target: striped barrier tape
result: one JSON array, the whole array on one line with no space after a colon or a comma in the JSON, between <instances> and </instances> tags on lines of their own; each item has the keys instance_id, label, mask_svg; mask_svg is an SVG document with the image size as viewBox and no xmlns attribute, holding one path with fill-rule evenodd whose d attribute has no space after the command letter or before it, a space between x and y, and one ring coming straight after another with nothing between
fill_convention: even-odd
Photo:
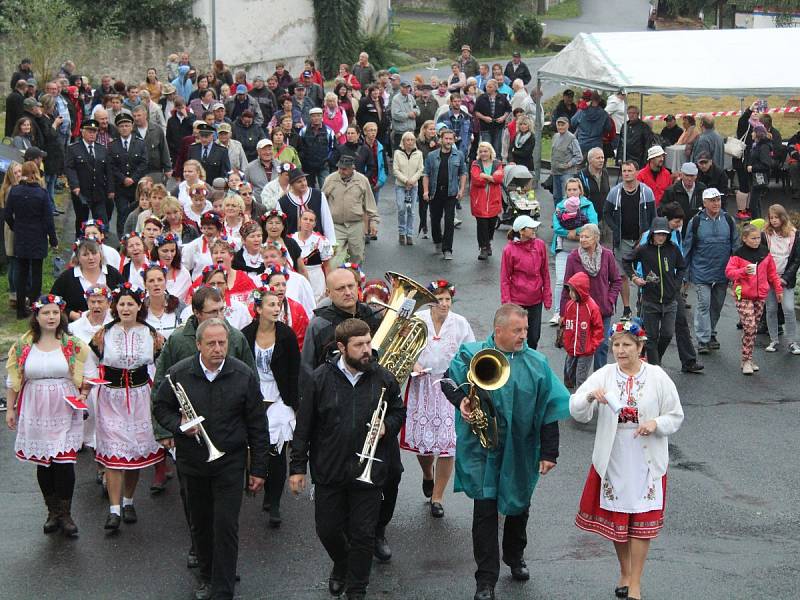
<instances>
[{"instance_id":1,"label":"striped barrier tape","mask_svg":"<svg viewBox=\"0 0 800 600\"><path fill-rule=\"evenodd\" d=\"M722 117L739 116L744 112L740 110L731 110L729 111L715 111L695 112L675 113L674 116L679 119L685 116L699 117L704 116ZM789 107L781 107L771 108L765 111L767 114L784 113L796 113L800 112L800 107L795 106ZM647 115L641 118L645 121L657 121L664 120L667 115L663 114L661 115Z\"/></svg>"}]
</instances>

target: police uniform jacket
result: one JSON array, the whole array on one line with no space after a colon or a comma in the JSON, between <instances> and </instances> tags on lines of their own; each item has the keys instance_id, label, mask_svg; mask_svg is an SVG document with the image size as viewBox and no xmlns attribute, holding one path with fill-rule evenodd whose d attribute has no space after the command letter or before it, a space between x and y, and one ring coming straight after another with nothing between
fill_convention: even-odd
<instances>
[{"instance_id":1,"label":"police uniform jacket","mask_svg":"<svg viewBox=\"0 0 800 600\"><path fill-rule=\"evenodd\" d=\"M133 133L129 139L128 149L126 152L121 138L115 139L109 147L112 177L116 194L133 200L137 183L148 171L146 147L143 140ZM130 178L134 181L133 185L126 187L122 184L125 178Z\"/></svg>"},{"instance_id":2,"label":"police uniform jacket","mask_svg":"<svg viewBox=\"0 0 800 600\"><path fill-rule=\"evenodd\" d=\"M211 182L216 178L220 177L227 178L227 174L231 169L228 150L217 143L212 143L207 156L205 160L201 160L203 147L201 143L197 142L190 145L187 159L193 159L199 161L205 169L207 182Z\"/></svg>"},{"instance_id":3,"label":"police uniform jacket","mask_svg":"<svg viewBox=\"0 0 800 600\"><path fill-rule=\"evenodd\" d=\"M90 157L86 144L82 139L68 146L64 169L70 189L80 188L80 195L90 203L105 202L109 193L114 192L109 153L106 147L98 143L93 144L94 159Z\"/></svg>"}]
</instances>

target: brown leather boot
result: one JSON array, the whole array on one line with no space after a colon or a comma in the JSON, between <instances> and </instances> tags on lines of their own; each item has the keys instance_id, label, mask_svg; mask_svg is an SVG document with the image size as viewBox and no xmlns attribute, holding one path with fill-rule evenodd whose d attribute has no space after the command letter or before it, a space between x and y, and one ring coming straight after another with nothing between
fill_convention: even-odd
<instances>
[{"instance_id":1,"label":"brown leather boot","mask_svg":"<svg viewBox=\"0 0 800 600\"><path fill-rule=\"evenodd\" d=\"M64 535L68 537L78 536L78 528L71 516L71 500L60 500L60 512L61 524Z\"/></svg>"},{"instance_id":2,"label":"brown leather boot","mask_svg":"<svg viewBox=\"0 0 800 600\"><path fill-rule=\"evenodd\" d=\"M54 496L45 496L44 500L48 509L48 516L43 526L43 532L46 534L52 533L60 529L61 527L60 513L58 504L59 500Z\"/></svg>"}]
</instances>

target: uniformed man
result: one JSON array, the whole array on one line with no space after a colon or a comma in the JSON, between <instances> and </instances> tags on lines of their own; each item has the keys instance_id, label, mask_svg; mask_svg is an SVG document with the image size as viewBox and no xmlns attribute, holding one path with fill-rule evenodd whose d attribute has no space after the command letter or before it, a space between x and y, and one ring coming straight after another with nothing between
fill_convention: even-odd
<instances>
[{"instance_id":1,"label":"uniformed man","mask_svg":"<svg viewBox=\"0 0 800 600\"><path fill-rule=\"evenodd\" d=\"M108 151L104 145L96 143L99 124L95 119L89 119L82 122L81 129L81 139L70 145L67 150L64 168L71 193L75 216L76 239L81 234L81 223L88 219L90 212L93 219L108 222L107 202L113 206L114 191Z\"/></svg>"},{"instance_id":2,"label":"uniformed man","mask_svg":"<svg viewBox=\"0 0 800 600\"><path fill-rule=\"evenodd\" d=\"M214 142L215 129L211 125L200 123L197 128L199 138L197 142L191 145L188 152L188 159L198 160L204 168L206 173L206 181L210 182L219 177L226 178L231 169L228 150L220 145Z\"/></svg>"},{"instance_id":3,"label":"uniformed man","mask_svg":"<svg viewBox=\"0 0 800 600\"><path fill-rule=\"evenodd\" d=\"M117 210L116 225L116 231L120 238L125 234L124 223L136 203L135 193L138 182L147 172L147 153L143 140L132 134L133 128L133 117L127 113L120 113L115 119L119 137L112 142L109 148L112 175L115 191L115 202Z\"/></svg>"},{"instance_id":4,"label":"uniformed man","mask_svg":"<svg viewBox=\"0 0 800 600\"><path fill-rule=\"evenodd\" d=\"M141 105L133 109L132 113L134 124L134 134L145 142L147 165L147 174L153 179L154 183L166 183L166 178L170 177L172 172L172 163L166 138L165 133L160 127L149 125L147 109Z\"/></svg>"}]
</instances>

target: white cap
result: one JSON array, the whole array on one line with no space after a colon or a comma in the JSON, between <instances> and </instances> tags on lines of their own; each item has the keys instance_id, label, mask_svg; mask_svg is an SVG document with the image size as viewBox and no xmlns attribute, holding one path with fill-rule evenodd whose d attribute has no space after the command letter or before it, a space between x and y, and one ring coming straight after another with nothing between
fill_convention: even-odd
<instances>
[{"instance_id":1,"label":"white cap","mask_svg":"<svg viewBox=\"0 0 800 600\"><path fill-rule=\"evenodd\" d=\"M265 139L261 139L257 144L256 149L259 150L265 147L266 146L273 146L273 144L271 140L266 138Z\"/></svg>"},{"instance_id":2,"label":"white cap","mask_svg":"<svg viewBox=\"0 0 800 600\"><path fill-rule=\"evenodd\" d=\"M721 197L721 193L719 192L717 188L712 187L704 190L702 194L702 199L707 199Z\"/></svg>"},{"instance_id":3,"label":"white cap","mask_svg":"<svg viewBox=\"0 0 800 600\"><path fill-rule=\"evenodd\" d=\"M528 215L519 215L514 221L512 227L515 232L519 232L525 228L531 228L535 229L541 224Z\"/></svg>"}]
</instances>

